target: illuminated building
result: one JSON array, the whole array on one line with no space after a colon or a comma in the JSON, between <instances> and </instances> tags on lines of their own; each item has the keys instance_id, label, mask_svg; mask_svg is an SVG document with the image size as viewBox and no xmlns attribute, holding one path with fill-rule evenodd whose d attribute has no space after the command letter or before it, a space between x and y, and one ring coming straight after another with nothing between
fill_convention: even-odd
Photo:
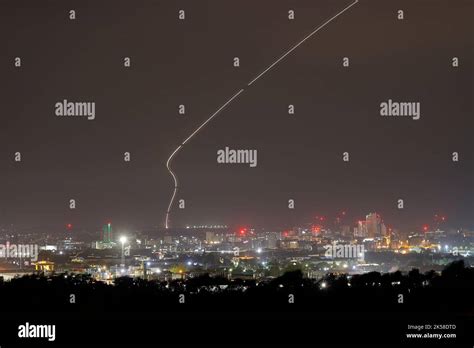
<instances>
[{"instance_id":1,"label":"illuminated building","mask_svg":"<svg viewBox=\"0 0 474 348\"><path fill-rule=\"evenodd\" d=\"M112 228L110 221L106 226L105 224L103 228L103 232L102 241L105 243L110 243L113 241Z\"/></svg>"},{"instance_id":2,"label":"illuminated building","mask_svg":"<svg viewBox=\"0 0 474 348\"><path fill-rule=\"evenodd\" d=\"M277 233L268 233L266 237L267 244L266 245L268 249L277 249L278 243L277 245L278 240L278 236Z\"/></svg>"},{"instance_id":3,"label":"illuminated building","mask_svg":"<svg viewBox=\"0 0 474 348\"><path fill-rule=\"evenodd\" d=\"M209 243L213 243L214 241L215 236L215 232L211 231L207 231L206 234L206 242Z\"/></svg>"},{"instance_id":4,"label":"illuminated building","mask_svg":"<svg viewBox=\"0 0 474 348\"><path fill-rule=\"evenodd\" d=\"M281 241L280 244L281 248L286 249L295 249L299 248L299 242L296 240L283 240L285 241Z\"/></svg>"},{"instance_id":5,"label":"illuminated building","mask_svg":"<svg viewBox=\"0 0 474 348\"><path fill-rule=\"evenodd\" d=\"M374 238L378 237L382 235L381 230L381 219L379 214L375 213L370 213L366 216L366 220L367 236L369 238Z\"/></svg>"},{"instance_id":6,"label":"illuminated building","mask_svg":"<svg viewBox=\"0 0 474 348\"><path fill-rule=\"evenodd\" d=\"M368 236L367 227L366 221L360 220L359 220L357 225L358 226L354 228L354 237L357 237L364 238Z\"/></svg>"},{"instance_id":7,"label":"illuminated building","mask_svg":"<svg viewBox=\"0 0 474 348\"><path fill-rule=\"evenodd\" d=\"M54 262L43 260L45 261L40 261L33 263L36 271L46 272L50 272L54 271Z\"/></svg>"},{"instance_id":8,"label":"illuminated building","mask_svg":"<svg viewBox=\"0 0 474 348\"><path fill-rule=\"evenodd\" d=\"M218 244L222 242L223 240L223 236L213 231L206 231L206 242L209 244Z\"/></svg>"},{"instance_id":9,"label":"illuminated building","mask_svg":"<svg viewBox=\"0 0 474 348\"><path fill-rule=\"evenodd\" d=\"M341 229L341 236L346 237L351 237L350 230L350 226L348 225L342 225L340 231Z\"/></svg>"},{"instance_id":10,"label":"illuminated building","mask_svg":"<svg viewBox=\"0 0 474 348\"><path fill-rule=\"evenodd\" d=\"M389 232L389 231L386 227L384 223L381 223L381 236L386 237L390 237Z\"/></svg>"},{"instance_id":11,"label":"illuminated building","mask_svg":"<svg viewBox=\"0 0 474 348\"><path fill-rule=\"evenodd\" d=\"M103 226L101 233L101 240L93 242L92 247L92 248L97 249L110 249L114 247L115 246L115 242L113 240L113 235L112 226L110 222L107 223L107 224Z\"/></svg>"}]
</instances>

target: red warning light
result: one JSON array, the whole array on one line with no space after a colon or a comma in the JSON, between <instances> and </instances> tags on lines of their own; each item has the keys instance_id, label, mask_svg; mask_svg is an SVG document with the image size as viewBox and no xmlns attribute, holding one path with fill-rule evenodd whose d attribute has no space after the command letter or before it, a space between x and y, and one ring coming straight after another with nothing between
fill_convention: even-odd
<instances>
[{"instance_id":1,"label":"red warning light","mask_svg":"<svg viewBox=\"0 0 474 348\"><path fill-rule=\"evenodd\" d=\"M72 229L72 224L70 223L69 222L66 226L68 230Z\"/></svg>"},{"instance_id":2,"label":"red warning light","mask_svg":"<svg viewBox=\"0 0 474 348\"><path fill-rule=\"evenodd\" d=\"M423 227L423 231L426 232L428 231L429 227L428 225L424 225Z\"/></svg>"}]
</instances>

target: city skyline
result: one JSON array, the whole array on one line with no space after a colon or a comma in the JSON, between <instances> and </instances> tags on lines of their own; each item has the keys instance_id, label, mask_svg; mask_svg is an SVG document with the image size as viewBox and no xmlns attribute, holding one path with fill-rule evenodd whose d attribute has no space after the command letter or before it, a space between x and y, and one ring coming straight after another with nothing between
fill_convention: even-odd
<instances>
[{"instance_id":1,"label":"city skyline","mask_svg":"<svg viewBox=\"0 0 474 348\"><path fill-rule=\"evenodd\" d=\"M354 214L347 210L341 210L335 213L327 215L323 214L318 215L314 214L310 217L297 221L293 224L275 225L254 225L243 220L236 223L225 223L216 219L211 222L207 222L203 220L197 223L187 222L166 229L164 226L124 223L118 223L110 219L103 219L94 223L85 224L73 219L49 225L45 224L36 226L24 225L19 225L0 223L0 230L4 232L13 231L21 233L25 232L30 233L33 231L57 233L62 232L69 232L72 236L76 235L80 238L80 233L85 231L89 232L102 229L108 225L112 224L122 230L136 231L143 230L160 234L166 234L167 232L180 231L191 228L227 228L237 230L241 227L250 227L261 230L271 230L280 231L303 226L318 225L325 230L336 231L343 227L360 228L361 220L365 222L369 215L376 214L384 227L402 229L405 234L408 233L425 232L429 230L446 229L448 230L473 229L472 225L461 225L455 221L451 221L450 217L445 214L437 213L418 219L421 223L404 228L400 227L396 220L386 220L384 215L375 211L358 214Z\"/></svg>"}]
</instances>

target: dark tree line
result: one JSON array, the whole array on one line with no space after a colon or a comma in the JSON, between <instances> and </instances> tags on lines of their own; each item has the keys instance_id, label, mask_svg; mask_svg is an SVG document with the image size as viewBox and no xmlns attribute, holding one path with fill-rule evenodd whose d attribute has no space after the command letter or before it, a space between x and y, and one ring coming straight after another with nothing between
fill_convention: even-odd
<instances>
[{"instance_id":1,"label":"dark tree line","mask_svg":"<svg viewBox=\"0 0 474 348\"><path fill-rule=\"evenodd\" d=\"M127 277L117 278L113 286L93 280L89 275L77 274L61 274L46 276L42 274L28 275L6 282L0 281L0 301L2 310L20 312L51 311L82 312L86 313L124 311L186 311L190 310L239 311L271 311L364 312L397 312L404 311L474 313L474 268L468 267L461 261L456 261L447 266L440 275L433 271L422 274L416 268L406 274L399 272L381 274L376 272L350 276L330 274L319 280L305 278L300 270L292 271L270 281L242 280L231 280L221 277L212 277L207 274L182 281L178 280L167 282L137 279ZM74 294L75 303L71 305L71 294ZM184 295L184 304L180 302L180 295ZM404 302L399 304L401 294ZM291 294L294 301L290 301Z\"/></svg>"}]
</instances>

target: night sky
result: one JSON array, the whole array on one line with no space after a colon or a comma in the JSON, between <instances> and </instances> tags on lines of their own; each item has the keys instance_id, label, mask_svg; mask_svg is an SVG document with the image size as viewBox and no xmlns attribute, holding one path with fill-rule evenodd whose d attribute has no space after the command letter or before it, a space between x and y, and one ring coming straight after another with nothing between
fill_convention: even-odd
<instances>
[{"instance_id":1,"label":"night sky","mask_svg":"<svg viewBox=\"0 0 474 348\"><path fill-rule=\"evenodd\" d=\"M237 1L31 1L5 0L0 3L0 116L0 225L14 225L21 229L61 229L69 221L79 228L97 228L109 219L117 226L129 228L162 227L174 182L164 166L172 151L241 87L246 90L181 150L172 163L181 185L177 197L185 199L186 209L172 208L172 225L201 224L255 225L276 228L308 222L316 215L334 216L340 210L348 211L348 225L372 211L380 212L388 225L414 231L438 213L447 214L450 226L474 228L473 141L473 1L387 1L363 0L322 29L251 86L246 84L328 18L350 4L351 0ZM380 117L379 103L388 100L421 102L421 119ZM96 102L96 119L55 117L54 103L64 100ZM236 149L258 149L258 166L217 164L216 151L227 146ZM398 198L404 199L406 208L400 212L395 204ZM454 150L460 153L460 163L450 161ZM178 9L186 10L186 20L178 21ZM22 68L14 68L14 57L22 57ZM178 104L186 104L186 115L178 115ZM295 104L295 115L287 115L287 104ZM459 57L460 67L452 68L451 57ZM397 9L405 10L405 20L397 20ZM131 68L123 67L123 57L131 57ZM342 67L342 57L350 57L350 68ZM14 163L14 152L22 152L22 162ZM123 162L123 152L131 152L131 163ZM342 162L342 152L350 152L350 163ZM295 9L296 19L290 22L287 10ZM76 209L71 211L68 204L70 198L76 199ZM295 210L287 209L288 199L295 199ZM70 21L68 10L76 9L77 18ZM242 66L234 68L232 62L238 56Z\"/></svg>"}]
</instances>

